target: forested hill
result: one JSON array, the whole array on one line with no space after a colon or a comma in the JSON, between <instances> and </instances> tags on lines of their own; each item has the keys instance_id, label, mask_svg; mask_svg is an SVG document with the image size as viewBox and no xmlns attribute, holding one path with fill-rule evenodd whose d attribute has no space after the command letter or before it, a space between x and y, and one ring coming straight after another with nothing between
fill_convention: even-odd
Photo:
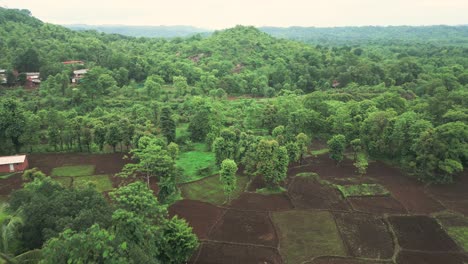
<instances>
[{"instance_id":1,"label":"forested hill","mask_svg":"<svg viewBox=\"0 0 468 264\"><path fill-rule=\"evenodd\" d=\"M434 26L373 26L351 27L262 27L258 29L275 37L295 40L316 45L324 45L337 46L367 44L420 43L468 45L468 25L452 26L436 25ZM163 38L188 37L198 34L205 36L211 35L213 31L205 29L188 26L138 26L116 25L65 25L65 27L78 31L91 30L111 34L119 34L127 36L140 37L159 37Z\"/></svg>"},{"instance_id":2,"label":"forested hill","mask_svg":"<svg viewBox=\"0 0 468 264\"><path fill-rule=\"evenodd\" d=\"M309 27L290 27L286 28L274 27L263 27L259 29L275 37L291 39L313 44L337 46L342 45L375 44L427 43L436 44L459 44L468 45L468 25L452 26L447 26L440 25L436 26L390 26L386 27L378 26L350 27L333 27L329 28Z\"/></svg>"},{"instance_id":3,"label":"forested hill","mask_svg":"<svg viewBox=\"0 0 468 264\"><path fill-rule=\"evenodd\" d=\"M188 37L197 34L208 34L212 30L205 29L189 26L139 26L117 25L95 25L76 24L72 25L63 25L66 27L76 31L97 30L95 31L111 34L118 34L127 36L138 37L160 37L165 38L184 37Z\"/></svg>"},{"instance_id":4,"label":"forested hill","mask_svg":"<svg viewBox=\"0 0 468 264\"><path fill-rule=\"evenodd\" d=\"M19 153L26 145L32 148L42 142L57 149L69 134L61 134L66 129L82 128L66 121L58 128L49 121L57 111L84 126L84 118L94 120L87 125L87 135L95 132L94 122L98 119L104 124L118 126L112 121L124 119L121 113L132 118L123 122L131 123L143 133L148 130L158 134L159 110L161 105L168 105L175 111L178 125L187 125L188 121L204 126L209 122L199 121L193 116L193 105L203 104L204 100L220 112L218 117L219 125L202 127L203 137L192 131L193 141L204 140L209 132L216 136L224 126L229 127L236 123L239 129L256 131L266 129L269 134L276 126L284 126L286 130L295 128L291 135L303 132L317 138L328 139L336 134L344 134L348 144L354 139L362 139L367 152L376 157L390 159L407 167L411 170L428 168L435 178L440 171L450 179L466 165L466 143L442 142L452 136L443 136L446 130L460 133L452 137L466 141L468 66L468 49L465 42L459 44L450 37L445 44L420 43L366 44L340 46L312 45L290 40L276 38L253 27L238 27L214 32L209 38L198 35L187 38L138 38L92 31L74 31L64 27L41 22L24 10L11 10L0 8L0 69L7 69L7 84L0 87L0 97L21 99L16 104L29 111L32 122L15 123L17 114L0 114L0 153ZM13 79L15 70L22 72L41 72L40 89L25 93L21 86L27 82L25 73ZM79 83L71 85L70 80L77 66L63 65L66 60L82 60L89 70ZM218 110L228 105L228 101L218 101L227 95L234 97L245 96L250 98L239 112ZM409 127L416 119L426 122L414 131L427 130L426 138L419 138L420 132L412 134L410 143L406 131L413 131ZM16 103L5 100L3 108L10 111ZM421 151L419 141L446 145L429 145ZM16 128L23 124L39 125L41 128ZM35 134L24 133L42 129L40 142ZM283 98L292 98L293 103L281 104ZM76 137L80 151L82 134ZM399 120L399 134L393 134ZM396 143L391 137L405 137ZM41 115L41 122L35 122L36 115ZM200 110L198 118L208 114ZM401 149L414 144L414 149ZM119 141L132 142L130 137ZM273 99L256 101L260 97ZM75 149L73 141L68 149ZM438 133L431 130L441 127ZM451 153L444 151L453 148Z\"/></svg>"}]
</instances>

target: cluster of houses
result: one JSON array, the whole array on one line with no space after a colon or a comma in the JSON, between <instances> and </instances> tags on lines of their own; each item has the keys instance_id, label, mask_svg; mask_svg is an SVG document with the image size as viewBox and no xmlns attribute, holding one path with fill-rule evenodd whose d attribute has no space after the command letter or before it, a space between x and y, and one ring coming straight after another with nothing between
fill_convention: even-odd
<instances>
[{"instance_id":1,"label":"cluster of houses","mask_svg":"<svg viewBox=\"0 0 468 264\"><path fill-rule=\"evenodd\" d=\"M20 74L24 74L26 79L25 81L25 85L23 85L27 88L35 88L39 86L41 82L40 73L38 72L24 72L22 73L14 72L14 74L17 78ZM73 71L73 76L72 76L70 81L74 84L79 83L79 82L86 74L88 70L89 69L79 69ZM7 70L3 69L0 69L0 85L4 85L7 84ZM77 65L84 66L84 62L83 61L75 60L68 60L70 61L65 61L61 63L64 65Z\"/></svg>"}]
</instances>

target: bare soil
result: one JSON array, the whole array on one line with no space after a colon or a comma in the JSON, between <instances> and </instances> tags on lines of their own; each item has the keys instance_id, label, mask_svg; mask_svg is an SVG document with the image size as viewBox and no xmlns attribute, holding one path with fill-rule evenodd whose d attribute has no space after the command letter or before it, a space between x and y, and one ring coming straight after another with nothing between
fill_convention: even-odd
<instances>
[{"instance_id":1,"label":"bare soil","mask_svg":"<svg viewBox=\"0 0 468 264\"><path fill-rule=\"evenodd\" d=\"M290 210L294 208L289 198L285 193L281 194L270 195L266 195L254 193L243 193L240 197L236 199L231 202L230 207L237 209L249 210L258 211L277 211Z\"/></svg>"},{"instance_id":2,"label":"bare soil","mask_svg":"<svg viewBox=\"0 0 468 264\"><path fill-rule=\"evenodd\" d=\"M175 203L169 207L169 214L171 217L175 215L186 220L193 229L194 233L198 236L199 239L208 239L208 235L211 229L220 218L225 212L225 210L211 204L199 201L191 200L182 200Z\"/></svg>"},{"instance_id":3,"label":"bare soil","mask_svg":"<svg viewBox=\"0 0 468 264\"><path fill-rule=\"evenodd\" d=\"M49 176L53 168L70 165L95 165L95 174L107 174L112 175L121 171L125 164L131 161L127 159L123 159L125 153L97 154L75 153L48 153L44 154L32 154L28 156L30 168L36 167Z\"/></svg>"},{"instance_id":4,"label":"bare soil","mask_svg":"<svg viewBox=\"0 0 468 264\"><path fill-rule=\"evenodd\" d=\"M389 261L369 260L365 260L352 258L342 257L337 257L325 256L323 257L319 257L310 262L304 263L307 264L391 264L393 263Z\"/></svg>"},{"instance_id":5,"label":"bare soil","mask_svg":"<svg viewBox=\"0 0 468 264\"><path fill-rule=\"evenodd\" d=\"M278 264L283 263L281 257L276 249L258 246L239 245L224 243L206 242L202 244L200 252L196 258L196 260L192 260L192 263L201 264Z\"/></svg>"},{"instance_id":6,"label":"bare soil","mask_svg":"<svg viewBox=\"0 0 468 264\"><path fill-rule=\"evenodd\" d=\"M296 177L291 183L288 190L292 202L295 208L302 209L321 209L344 210L349 210L349 207L345 200L343 200L337 190L331 187L325 186L319 183L313 179L300 177Z\"/></svg>"},{"instance_id":7,"label":"bare soil","mask_svg":"<svg viewBox=\"0 0 468 264\"><path fill-rule=\"evenodd\" d=\"M13 192L14 190L21 189L24 182L22 179L22 175L21 174L17 174L5 179L1 179L0 182L0 196L7 196Z\"/></svg>"},{"instance_id":8,"label":"bare soil","mask_svg":"<svg viewBox=\"0 0 468 264\"><path fill-rule=\"evenodd\" d=\"M459 249L455 242L450 238L435 219L427 216L390 216L388 219L397 237L399 245L404 249L413 250L430 251L459 251Z\"/></svg>"},{"instance_id":9,"label":"bare soil","mask_svg":"<svg viewBox=\"0 0 468 264\"><path fill-rule=\"evenodd\" d=\"M398 264L463 264L468 261L468 257L461 254L453 253L440 253L420 252L408 251L402 250L399 254L396 259Z\"/></svg>"},{"instance_id":10,"label":"bare soil","mask_svg":"<svg viewBox=\"0 0 468 264\"><path fill-rule=\"evenodd\" d=\"M393 256L394 248L393 239L385 223L382 219L373 217L367 214L351 213L335 213L334 215L339 230L350 255L354 257L377 259L389 259Z\"/></svg>"},{"instance_id":11,"label":"bare soil","mask_svg":"<svg viewBox=\"0 0 468 264\"><path fill-rule=\"evenodd\" d=\"M377 197L354 197L346 198L351 205L354 210L361 212L376 214L380 215L383 214L405 214L408 212L401 203L392 197L388 196L381 196Z\"/></svg>"},{"instance_id":12,"label":"bare soil","mask_svg":"<svg viewBox=\"0 0 468 264\"><path fill-rule=\"evenodd\" d=\"M381 162L371 162L369 166L367 175L374 178L388 190L390 191L393 197L403 204L408 211L413 214L428 214L444 210L445 209L441 203L431 197L425 192L423 184L422 184L415 179L407 177L399 170Z\"/></svg>"},{"instance_id":13,"label":"bare soil","mask_svg":"<svg viewBox=\"0 0 468 264\"><path fill-rule=\"evenodd\" d=\"M279 242L273 225L269 217L268 213L264 212L244 211L240 211L233 209L229 209L223 217L217 223L209 235L210 240L218 241L239 243L261 245L273 247L277 247Z\"/></svg>"}]
</instances>

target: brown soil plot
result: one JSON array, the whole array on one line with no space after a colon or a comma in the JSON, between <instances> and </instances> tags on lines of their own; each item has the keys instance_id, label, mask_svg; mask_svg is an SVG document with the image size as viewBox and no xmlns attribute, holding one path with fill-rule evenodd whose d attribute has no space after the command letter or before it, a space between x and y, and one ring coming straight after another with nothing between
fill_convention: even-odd
<instances>
[{"instance_id":1,"label":"brown soil plot","mask_svg":"<svg viewBox=\"0 0 468 264\"><path fill-rule=\"evenodd\" d=\"M441 211L445 209L442 204L435 200L425 193L424 188L421 183L402 174L402 172L396 168L391 167L381 162L372 162L369 166L367 175L377 179L380 184L381 184L390 191L393 197L403 204L406 209L411 213L418 214L427 214Z\"/></svg>"},{"instance_id":2,"label":"brown soil plot","mask_svg":"<svg viewBox=\"0 0 468 264\"><path fill-rule=\"evenodd\" d=\"M301 209L322 209L345 210L349 210L349 207L346 202L342 199L340 194L333 188L319 184L316 180L308 178L296 177L293 181L289 187L288 191L292 202L296 208Z\"/></svg>"},{"instance_id":3,"label":"brown soil plot","mask_svg":"<svg viewBox=\"0 0 468 264\"><path fill-rule=\"evenodd\" d=\"M237 209L259 211L279 211L292 209L293 207L291 202L286 194L265 195L261 194L253 193L243 193L240 197L232 201L230 207Z\"/></svg>"},{"instance_id":4,"label":"brown soil plot","mask_svg":"<svg viewBox=\"0 0 468 264\"><path fill-rule=\"evenodd\" d=\"M261 245L275 247L278 245L278 239L275 231L268 214L264 212L242 211L231 209L229 209L223 217L218 222L209 235L210 240L229 242Z\"/></svg>"},{"instance_id":5,"label":"brown soil plot","mask_svg":"<svg viewBox=\"0 0 468 264\"><path fill-rule=\"evenodd\" d=\"M393 263L389 261L369 260L365 260L352 258L340 257L331 257L325 256L323 257L319 257L310 262L304 263L307 264L391 264Z\"/></svg>"},{"instance_id":6,"label":"brown soil plot","mask_svg":"<svg viewBox=\"0 0 468 264\"><path fill-rule=\"evenodd\" d=\"M435 219L427 216L392 216L388 218L397 237L399 245L404 249L412 250L433 251L458 251L459 249L455 243L446 233Z\"/></svg>"},{"instance_id":7,"label":"brown soil plot","mask_svg":"<svg viewBox=\"0 0 468 264\"><path fill-rule=\"evenodd\" d=\"M419 252L415 252L402 250L396 258L397 264L464 264L468 261L468 257L464 256L460 254L452 253L441 253Z\"/></svg>"},{"instance_id":8,"label":"brown soil plot","mask_svg":"<svg viewBox=\"0 0 468 264\"><path fill-rule=\"evenodd\" d=\"M95 174L114 174L120 172L124 165L130 162L129 160L123 160L125 153L99 154L68 153L52 153L48 154L33 154L28 156L30 168L37 167L49 176L53 168L69 165L85 165L83 164L95 165Z\"/></svg>"},{"instance_id":9,"label":"brown soil plot","mask_svg":"<svg viewBox=\"0 0 468 264\"><path fill-rule=\"evenodd\" d=\"M348 202L350 203L354 210L362 212L370 213L375 214L386 214L384 213L393 214L406 214L407 212L401 203L392 197L387 197L381 196L379 197L357 197L347 198Z\"/></svg>"},{"instance_id":10,"label":"brown soil plot","mask_svg":"<svg viewBox=\"0 0 468 264\"><path fill-rule=\"evenodd\" d=\"M215 206L211 204L198 201L190 200L182 200L173 204L169 209L169 213L171 217L175 215L186 220L193 229L194 233L198 236L199 239L207 239L209 232L219 218L224 214L224 210Z\"/></svg>"},{"instance_id":11,"label":"brown soil plot","mask_svg":"<svg viewBox=\"0 0 468 264\"><path fill-rule=\"evenodd\" d=\"M338 228L351 256L358 257L376 259L390 259L393 255L394 250L393 239L386 225L382 219L373 217L367 214L351 213L335 213L335 217Z\"/></svg>"},{"instance_id":12,"label":"brown soil plot","mask_svg":"<svg viewBox=\"0 0 468 264\"><path fill-rule=\"evenodd\" d=\"M283 263L281 257L276 249L266 247L256 246L237 245L225 243L206 242L202 244L201 249L196 261L192 263L201 264L278 264Z\"/></svg>"}]
</instances>

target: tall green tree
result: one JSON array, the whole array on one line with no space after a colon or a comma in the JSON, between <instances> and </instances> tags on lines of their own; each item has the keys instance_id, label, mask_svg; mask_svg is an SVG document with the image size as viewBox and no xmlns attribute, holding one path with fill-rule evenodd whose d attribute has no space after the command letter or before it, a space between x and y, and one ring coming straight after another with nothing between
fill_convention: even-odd
<instances>
[{"instance_id":1,"label":"tall green tree","mask_svg":"<svg viewBox=\"0 0 468 264\"><path fill-rule=\"evenodd\" d=\"M167 106L162 108L161 112L160 125L163 136L165 136L168 142L175 142L176 138L176 125L175 121L172 116L172 110Z\"/></svg>"},{"instance_id":2,"label":"tall green tree","mask_svg":"<svg viewBox=\"0 0 468 264\"><path fill-rule=\"evenodd\" d=\"M346 146L346 139L344 135L334 135L331 139L327 141L327 143L330 153L330 158L331 158L336 161L337 165L342 161L344 157L344 153Z\"/></svg>"},{"instance_id":3,"label":"tall green tree","mask_svg":"<svg viewBox=\"0 0 468 264\"><path fill-rule=\"evenodd\" d=\"M15 100L7 98L0 101L0 137L4 137L8 139L13 143L16 153L20 152L22 144L21 138L27 128L26 118L23 106L22 104Z\"/></svg>"},{"instance_id":4,"label":"tall green tree","mask_svg":"<svg viewBox=\"0 0 468 264\"><path fill-rule=\"evenodd\" d=\"M231 195L235 190L237 187L237 182L236 173L238 168L237 165L234 160L228 159L224 159L221 165L220 176L220 180L223 186L224 192L227 197L228 202L230 202L231 196Z\"/></svg>"}]
</instances>

